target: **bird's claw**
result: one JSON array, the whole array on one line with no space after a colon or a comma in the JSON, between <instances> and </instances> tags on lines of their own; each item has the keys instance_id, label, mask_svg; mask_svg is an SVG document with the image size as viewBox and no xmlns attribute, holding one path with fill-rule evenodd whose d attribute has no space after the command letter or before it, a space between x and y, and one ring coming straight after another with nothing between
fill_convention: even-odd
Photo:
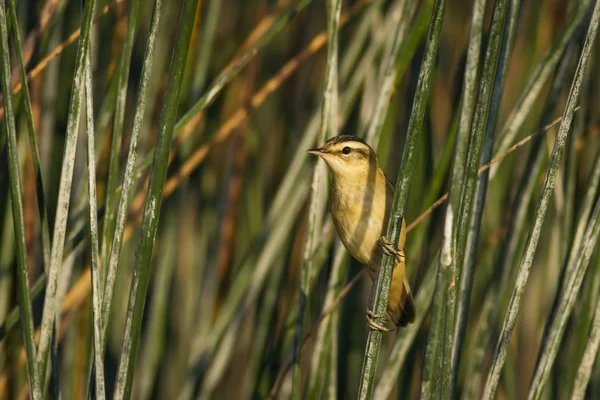
<instances>
[{"instance_id":1,"label":"bird's claw","mask_svg":"<svg viewBox=\"0 0 600 400\"><path fill-rule=\"evenodd\" d=\"M376 320L385 316L376 314L368 308L367 307L366 314L367 325L373 330L384 332L388 332L392 331L390 329L375 322L375 318Z\"/></svg>"},{"instance_id":2,"label":"bird's claw","mask_svg":"<svg viewBox=\"0 0 600 400\"><path fill-rule=\"evenodd\" d=\"M396 261L399 262L404 262L405 260L405 256L403 251L401 250L396 250L393 245L389 242L385 236L381 236L379 239L380 244L385 254L389 256L395 257Z\"/></svg>"}]
</instances>

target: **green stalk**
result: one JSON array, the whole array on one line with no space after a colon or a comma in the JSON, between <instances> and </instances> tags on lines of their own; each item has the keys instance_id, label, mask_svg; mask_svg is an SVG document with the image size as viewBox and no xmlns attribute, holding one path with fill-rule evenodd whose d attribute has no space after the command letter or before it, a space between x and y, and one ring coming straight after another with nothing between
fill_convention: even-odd
<instances>
[{"instance_id":1,"label":"green stalk","mask_svg":"<svg viewBox=\"0 0 600 400\"><path fill-rule=\"evenodd\" d=\"M577 296L591 256L589 248L593 249L597 240L590 237L590 230L598 215L591 216L592 202L596 202L596 209L600 208L598 201L597 192L600 175L600 152L596 161L589 180L581 209L577 226L577 234L570 250L570 256L565 268L564 278L560 288L556 293L556 298L542 343L541 349L529 392L529 398L538 399L541 395L544 386L556 357L562 336L565 330L568 319L574 306L575 296ZM598 210L593 211L597 214ZM582 230L583 234L579 235Z\"/></svg>"},{"instance_id":2,"label":"green stalk","mask_svg":"<svg viewBox=\"0 0 600 400\"><path fill-rule=\"evenodd\" d=\"M597 247L598 237L600 234L600 198L596 203L594 212L588 224L582 244L578 250L578 255L575 267L571 274L565 282L565 291L556 293L562 293L561 299L555 313L553 313L549 331L543 340L542 347L538 361L529 390L528 399L535 400L540 398L546 381L556 358L561 339L566 328L567 322L571 314L592 255Z\"/></svg>"},{"instance_id":3,"label":"green stalk","mask_svg":"<svg viewBox=\"0 0 600 400\"><path fill-rule=\"evenodd\" d=\"M42 248L44 267L45 271L48 268L50 260L50 244L48 218L41 168L38 144L35 131L31 101L25 68L23 60L21 43L18 29L15 0L8 1L8 17L11 22L13 30L13 37L15 44L15 51L20 74L22 88L21 92L24 97L25 113L31 152L36 182L36 191L38 207L41 223Z\"/></svg>"},{"instance_id":4,"label":"green stalk","mask_svg":"<svg viewBox=\"0 0 600 400\"><path fill-rule=\"evenodd\" d=\"M495 259L491 287L487 292L477 325L475 347L469 361L466 374L469 378L463 391L463 396L467 399L475 399L480 397L480 389L483 371L483 366L486 350L490 346L497 319L507 301L503 301L510 277L513 275L513 264L522 235L529 211L534 189L539 178L546 155L545 150L546 136L538 136L532 144L524 170L512 203L507 230ZM549 92L548 97L539 126L544 126L551 121L563 87L565 77L574 49L572 45L567 50L560 64Z\"/></svg>"},{"instance_id":5,"label":"green stalk","mask_svg":"<svg viewBox=\"0 0 600 400\"><path fill-rule=\"evenodd\" d=\"M452 380L456 378L451 374L455 327L455 315L457 308L458 287L461 283L469 230L474 212L475 195L478 179L478 175L486 130L491 137L493 126L488 131L489 116L493 98L493 94L501 95L494 91L501 49L506 28L509 5L509 0L503 0L495 3L489 37L478 94L466 162L465 172L460 199L460 205L457 224L453 230L455 237L455 254L451 264L442 261L440 268L445 269L449 278L442 280L448 292L448 306L445 321L445 338L443 356L443 368L441 372L443 396L453 396L454 386ZM504 47L509 50L508 43ZM519 6L513 3L517 10ZM458 368L457 362L453 367ZM452 220L448 222L451 227Z\"/></svg>"},{"instance_id":6,"label":"green stalk","mask_svg":"<svg viewBox=\"0 0 600 400\"><path fill-rule=\"evenodd\" d=\"M416 154L416 145L423 127L426 106L429 98L433 73L434 63L438 48L446 3L446 0L436 0L435 2L426 45L418 81L417 88L408 127L408 131L401 165L396 185L396 190L390 216L386 238L395 245L398 241L412 176L414 158ZM359 389L359 399L371 399L373 391L375 375L382 337L382 331L369 330ZM394 257L384 255L376 283L373 302L375 315L381 316L374 321L381 325L386 323L385 317L394 261Z\"/></svg>"},{"instance_id":7,"label":"green stalk","mask_svg":"<svg viewBox=\"0 0 600 400\"><path fill-rule=\"evenodd\" d=\"M592 266L585 283L587 287L585 293L582 297L582 305L578 314L578 320L576 326L571 328L575 330L576 339L573 343L573 348L572 355L563 356L562 359L567 362L574 360L583 360L585 350L587 345L589 333L592 328L596 305L600 291L600 253L596 252L595 258L590 262ZM564 382L565 389L562 393L566 396L566 394L573 386L576 379L577 370L572 370L567 376L562 378L561 382Z\"/></svg>"},{"instance_id":8,"label":"green stalk","mask_svg":"<svg viewBox=\"0 0 600 400\"><path fill-rule=\"evenodd\" d=\"M85 76L86 112L87 150L89 217L89 226L91 253L92 307L93 329L93 355L95 374L95 393L96 399L101 400L105 399L104 364L103 358L101 328L102 330L101 313L101 301L99 261L98 233L96 193L95 145L94 138L94 126L92 82L90 59L91 52L88 46L88 56L86 60Z\"/></svg>"},{"instance_id":9,"label":"green stalk","mask_svg":"<svg viewBox=\"0 0 600 400\"><path fill-rule=\"evenodd\" d=\"M102 305L102 336L103 350L106 345L106 335L112 304L113 294L123 242L123 238L128 211L129 199L135 180L135 165L137 157L139 141L148 99L147 92L154 60L156 42L158 29L161 17L162 5L162 0L156 0L155 2L141 75L140 84L128 153L122 187L117 210L117 214L107 267L105 284L103 288Z\"/></svg>"},{"instance_id":10,"label":"green stalk","mask_svg":"<svg viewBox=\"0 0 600 400\"><path fill-rule=\"evenodd\" d=\"M269 344L268 340L271 326L279 305L280 288L282 284L282 279L285 269L283 265L275 265L267 282L267 285L262 303L259 309L259 313L256 331L253 336L253 344L252 353L244 381L244 390L241 392L245 394L245 399L251 399L256 397L255 389L259 379L260 363Z\"/></svg>"},{"instance_id":11,"label":"green stalk","mask_svg":"<svg viewBox=\"0 0 600 400\"><path fill-rule=\"evenodd\" d=\"M334 323L334 314L339 314L339 308L322 320L314 342L314 347L310 373L309 385L306 398L311 399L316 399L321 391L326 385L324 379L328 373L331 382L331 374L336 373L332 369L326 368L328 363L327 360L331 354L331 348L333 344L330 340L333 335L332 331L337 328ZM327 293L323 302L322 311L328 310L343 288L348 269L348 259L346 249L338 239L335 247L336 249L333 258L333 263L327 287ZM337 398L337 396L330 397L328 398Z\"/></svg>"},{"instance_id":12,"label":"green stalk","mask_svg":"<svg viewBox=\"0 0 600 400\"><path fill-rule=\"evenodd\" d=\"M208 4L206 6L206 16L201 28L202 30L198 41L197 58L191 90L191 98L196 98L201 94L201 90L204 89L209 68L210 56L212 52L213 42L218 20L222 0L208 0Z\"/></svg>"},{"instance_id":13,"label":"green stalk","mask_svg":"<svg viewBox=\"0 0 600 400\"><path fill-rule=\"evenodd\" d=\"M592 209L597 196L597 191L600 184L600 151L596 157L588 182L585 193L582 200L578 217L578 222L574 232L574 237L570 247L563 274L564 275L558 291L560 294L566 290L566 284L576 267L576 260L579 255L579 250L583 242L585 232Z\"/></svg>"},{"instance_id":14,"label":"green stalk","mask_svg":"<svg viewBox=\"0 0 600 400\"><path fill-rule=\"evenodd\" d=\"M309 217L300 286L298 318L296 324L296 333L294 339L294 347L292 389L292 399L301 399L300 357L305 309L306 302L310 299L310 279L313 267L313 260L312 256L316 246L321 229L323 218L326 212L327 194L327 169L322 160L317 160L313 174L311 200L309 211ZM317 144L321 145L329 138L337 135L338 99L338 28L341 9L341 0L329 0L327 4L327 32L328 36L327 49L327 63L323 94L323 101L321 111L320 133Z\"/></svg>"},{"instance_id":15,"label":"green stalk","mask_svg":"<svg viewBox=\"0 0 600 400\"><path fill-rule=\"evenodd\" d=\"M485 10L485 0L474 0L473 9L465 69L464 82L462 92L462 101L458 125L455 155L453 164L448 207L446 213L446 222L451 223L452 215L458 215L460 204L460 194L465 173L465 162L469 133L471 126L473 111L475 107L476 92L479 58L480 60L482 34ZM429 361L434 362L436 353L439 349L439 345L432 343L428 348L430 356ZM423 385L426 381L427 373L433 373L432 364L426 364L424 370ZM454 242L446 243L446 249L454 249L456 238L454 234L448 239Z\"/></svg>"},{"instance_id":16,"label":"green stalk","mask_svg":"<svg viewBox=\"0 0 600 400\"><path fill-rule=\"evenodd\" d=\"M499 139L494 147L494 156L498 155L508 149L521 129L525 120L531 113L534 107L539 100L539 96L547 81L555 69L563 54L567 45L573 37L577 28L584 18L592 0L581 0L575 10L571 12L565 24L560 31L555 37L550 48L537 66L517 102L513 108L498 136ZM498 166L492 166L490 173L491 177L495 176Z\"/></svg>"},{"instance_id":17,"label":"green stalk","mask_svg":"<svg viewBox=\"0 0 600 400\"><path fill-rule=\"evenodd\" d=\"M145 303L156 232L161 207L164 184L166 178L170 148L172 140L179 99L179 95L187 58L197 4L198 0L186 0L183 5L174 49L169 72L167 88L160 120L158 133L142 221L141 236L136 255L133 279L131 286L124 342L120 360L114 397L117 399L130 398L133 380L133 372L135 364L142 319Z\"/></svg>"},{"instance_id":18,"label":"green stalk","mask_svg":"<svg viewBox=\"0 0 600 400\"><path fill-rule=\"evenodd\" d=\"M374 23L381 13L382 0L374 0L360 21L360 24L357 28L353 36L352 40L348 43L348 47L345 52L345 59L340 64L340 70L339 75L344 82L350 74L355 66L356 61L360 59L360 56L367 52L372 45L375 38L371 38L370 46L364 47L370 32L374 29Z\"/></svg>"},{"instance_id":19,"label":"green stalk","mask_svg":"<svg viewBox=\"0 0 600 400\"><path fill-rule=\"evenodd\" d=\"M414 323L403 329L399 333L390 352L383 372L375 388L374 399L389 399L394 386L398 381L398 376L402 367L405 363L408 351L413 344L419 330L420 330L425 319L432 301L435 287L437 267L439 263L439 250L435 255L427 268L427 272L419 288L415 301L417 310L420 310L415 319Z\"/></svg>"},{"instance_id":20,"label":"green stalk","mask_svg":"<svg viewBox=\"0 0 600 400\"><path fill-rule=\"evenodd\" d=\"M140 379L139 399L152 399L153 390L156 390L159 379L157 375L161 365L167 344L166 340L169 293L176 264L177 239L178 227L175 209L169 209L164 219L162 227L162 233L159 244L160 251L158 256L157 269L153 279L153 294L150 305L149 322L143 346L143 358L140 368Z\"/></svg>"},{"instance_id":21,"label":"green stalk","mask_svg":"<svg viewBox=\"0 0 600 400\"><path fill-rule=\"evenodd\" d=\"M401 12L404 18L400 18L393 36L393 44L385 66L385 72L379 87L379 95L372 115L369 124L369 129L364 139L376 150L381 135L388 110L391 103L390 99L392 94L396 87L396 80L397 76L400 72L396 66L400 50L405 43L405 35L417 9L418 2L413 0L403 0L400 4L404 3L402 8L399 5L393 8L391 12Z\"/></svg>"},{"instance_id":22,"label":"green stalk","mask_svg":"<svg viewBox=\"0 0 600 400\"><path fill-rule=\"evenodd\" d=\"M10 201L7 201L5 207L2 228L0 235L0 243L2 243L2 252L0 255L0 318L6 318L9 306L12 302L11 296L13 283L11 277L4 271L9 271L12 266L15 255L15 242L14 225L12 215L12 209ZM5 323L0 326L0 332L5 332L7 328ZM4 365L2 361L5 355L0 355L0 365ZM0 343L4 338L0 336Z\"/></svg>"},{"instance_id":23,"label":"green stalk","mask_svg":"<svg viewBox=\"0 0 600 400\"><path fill-rule=\"evenodd\" d=\"M41 383L45 380L52 333L56 314L57 301L56 296L60 272L63 260L64 247L74 166L81 109L81 102L83 98L85 78L84 73L90 40L91 26L96 0L90 0L85 3L83 16L81 24L81 34L78 45L73 83L69 107L65 144L58 195L57 208L55 220L49 268L40 333L40 338L37 359L39 379Z\"/></svg>"},{"instance_id":24,"label":"green stalk","mask_svg":"<svg viewBox=\"0 0 600 400\"><path fill-rule=\"evenodd\" d=\"M102 283L103 288L106 280L106 274L109 269L108 264L110 250L109 245L114 228L115 216L114 210L117 202L118 194L117 188L119 180L119 158L121 151L121 147L127 95L128 81L130 71L131 57L139 19L142 12L145 8L143 6L145 2L140 0L132 0L130 4L130 8L127 20L127 31L125 40L119 60L119 65L117 75L116 101L110 150L108 175L106 185L106 189L104 203L104 215L102 227L102 237L100 254L104 269Z\"/></svg>"},{"instance_id":25,"label":"green stalk","mask_svg":"<svg viewBox=\"0 0 600 400\"><path fill-rule=\"evenodd\" d=\"M581 56L570 91L550 160L541 195L535 210L533 226L527 240L526 246L521 261L509 305L493 360L492 367L489 373L484 392L484 398L489 399L494 396L506 355L508 344L514 328L523 293L529 274L541 232L542 226L553 189L555 180L575 109L581 89L581 85L592 47L595 40L600 14L600 1L596 1L596 3Z\"/></svg>"},{"instance_id":26,"label":"green stalk","mask_svg":"<svg viewBox=\"0 0 600 400\"><path fill-rule=\"evenodd\" d=\"M22 313L23 331L27 362L28 379L33 400L42 399L42 392L36 362L36 350L34 334L34 326L28 275L27 255L21 186L15 124L12 101L11 76L6 18L4 2L0 2L0 53L1 63L0 68L2 79L2 90L5 114L4 121L8 145L8 159L10 194L11 199L17 258L17 273L19 300Z\"/></svg>"},{"instance_id":27,"label":"green stalk","mask_svg":"<svg viewBox=\"0 0 600 400\"><path fill-rule=\"evenodd\" d=\"M472 124L470 128L470 109L473 105L474 87L469 85L469 91L463 92L463 99L469 107L461 112L449 202L446 212L437 286L432 313L432 326L427 343L425 364L421 390L421 395L426 398L433 396L453 397L453 379L452 367L457 368L452 361L453 336L455 328L457 282L460 282L467 237L467 231L470 219L481 154L498 62L508 8L508 0L500 0L495 3L490 32ZM475 59L479 56L475 52L480 44L480 27L484 6L474 8L473 24L479 32L473 33L472 39L478 41L474 44L473 52L469 49L467 62ZM472 61L465 73L472 76L466 76L465 82L472 86L477 72L476 61ZM469 146L465 153L469 127L471 131Z\"/></svg>"},{"instance_id":28,"label":"green stalk","mask_svg":"<svg viewBox=\"0 0 600 400\"><path fill-rule=\"evenodd\" d=\"M475 192L472 214L465 247L465 254L460 279L460 283L454 339L452 348L450 393L455 393L461 354L464 339L472 288L476 254L489 178L489 169L478 175ZM504 32L490 105L488 120L485 132L482 154L479 164L482 165L490 162L494 140L493 136L496 129L496 125L501 103L505 77L516 28L516 23L520 7L520 0L512 0L509 7L507 26Z\"/></svg>"},{"instance_id":29,"label":"green stalk","mask_svg":"<svg viewBox=\"0 0 600 400\"><path fill-rule=\"evenodd\" d=\"M600 298L597 303L591 330L589 334L584 353L578 368L573 390L571 400L579 400L585 398L586 387L588 386L592 372L593 367L596 360L600 343Z\"/></svg>"}]
</instances>

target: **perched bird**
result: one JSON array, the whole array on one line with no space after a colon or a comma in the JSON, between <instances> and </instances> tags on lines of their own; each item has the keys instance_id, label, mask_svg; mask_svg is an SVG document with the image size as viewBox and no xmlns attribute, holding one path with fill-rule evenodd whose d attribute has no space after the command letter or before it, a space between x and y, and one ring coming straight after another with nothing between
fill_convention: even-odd
<instances>
[{"instance_id":1,"label":"perched bird","mask_svg":"<svg viewBox=\"0 0 600 400\"><path fill-rule=\"evenodd\" d=\"M375 152L366 142L356 136L342 135L331 138L320 148L307 150L307 152L321 157L326 163L332 175L329 197L329 206L337 233L350 255L366 266L372 279L376 279L384 252L395 256L395 261L387 308L387 315L396 326L403 327L415 320L415 303L405 276L404 249L406 238L405 222L402 220L402 229L398 244L398 252L386 241L384 236L387 230L387 223L394 195L394 188L383 171L379 168ZM367 310L367 322L373 329L388 330L374 322L375 314Z\"/></svg>"}]
</instances>

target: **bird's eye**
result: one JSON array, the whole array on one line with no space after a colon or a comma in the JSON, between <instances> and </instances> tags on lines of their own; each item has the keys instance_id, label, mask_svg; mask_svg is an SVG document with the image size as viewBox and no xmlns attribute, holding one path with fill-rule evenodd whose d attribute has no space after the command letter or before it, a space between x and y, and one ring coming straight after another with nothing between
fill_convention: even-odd
<instances>
[{"instance_id":1,"label":"bird's eye","mask_svg":"<svg viewBox=\"0 0 600 400\"><path fill-rule=\"evenodd\" d=\"M351 152L351 148L347 146L343 148L342 151L343 154L347 155Z\"/></svg>"}]
</instances>

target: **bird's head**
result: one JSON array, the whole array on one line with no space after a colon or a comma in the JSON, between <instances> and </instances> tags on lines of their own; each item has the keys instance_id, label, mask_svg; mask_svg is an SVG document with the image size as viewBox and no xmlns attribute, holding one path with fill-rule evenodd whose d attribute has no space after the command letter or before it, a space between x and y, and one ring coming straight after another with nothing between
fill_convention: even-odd
<instances>
[{"instance_id":1,"label":"bird's head","mask_svg":"<svg viewBox=\"0 0 600 400\"><path fill-rule=\"evenodd\" d=\"M371 147L363 140L355 136L347 135L341 135L329 139L322 147L314 149L307 150L308 153L319 156L325 161L335 177L368 174L370 169L377 167L377 158L375 153Z\"/></svg>"}]
</instances>

